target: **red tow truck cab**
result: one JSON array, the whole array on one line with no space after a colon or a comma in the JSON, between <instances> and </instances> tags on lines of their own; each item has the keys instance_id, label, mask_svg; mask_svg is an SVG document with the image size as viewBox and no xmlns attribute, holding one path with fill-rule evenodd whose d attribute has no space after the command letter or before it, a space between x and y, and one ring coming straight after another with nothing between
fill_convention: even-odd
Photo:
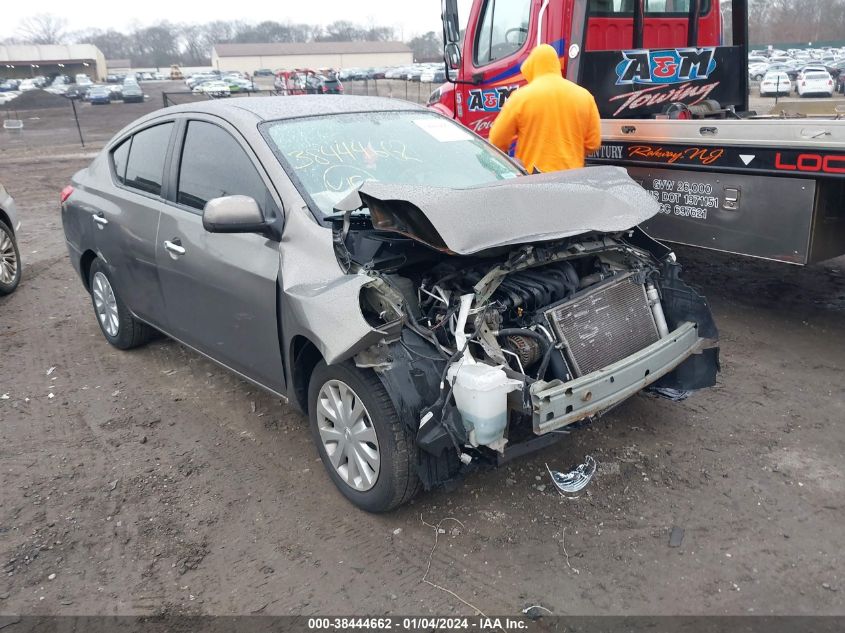
<instances>
[{"instance_id":1,"label":"red tow truck cab","mask_svg":"<svg viewBox=\"0 0 845 633\"><path fill-rule=\"evenodd\" d=\"M496 115L510 94L525 82L519 67L533 48L543 42L557 49L566 77L593 92L603 118L648 118L663 114L677 118L689 118L691 108L707 101L709 114L747 107L746 47L743 27L735 46L721 46L722 21L718 0L473 0L463 38L450 38L450 32L458 28L456 1L443 0L444 40L453 41L451 66L457 83L445 85L433 94L430 105L485 136Z\"/></svg>"}]
</instances>

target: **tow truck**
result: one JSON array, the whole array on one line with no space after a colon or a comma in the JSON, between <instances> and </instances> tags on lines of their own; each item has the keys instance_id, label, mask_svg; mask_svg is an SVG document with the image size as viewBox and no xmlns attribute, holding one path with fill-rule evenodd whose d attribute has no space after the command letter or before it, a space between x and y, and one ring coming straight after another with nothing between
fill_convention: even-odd
<instances>
[{"instance_id":1,"label":"tow truck","mask_svg":"<svg viewBox=\"0 0 845 633\"><path fill-rule=\"evenodd\" d=\"M661 212L642 227L651 234L666 241L801 265L809 264L845 254L845 123L838 114L825 117L762 115L749 111L747 0L733 0L731 16L732 43L723 45L723 20L719 0L472 0L465 31L461 31L457 0L441 0L447 83L433 91L428 105L485 137L508 96L526 82L519 68L534 46L547 42L559 52L565 77L592 91L601 114L603 145L587 163L622 165L660 204Z\"/></svg>"}]
</instances>

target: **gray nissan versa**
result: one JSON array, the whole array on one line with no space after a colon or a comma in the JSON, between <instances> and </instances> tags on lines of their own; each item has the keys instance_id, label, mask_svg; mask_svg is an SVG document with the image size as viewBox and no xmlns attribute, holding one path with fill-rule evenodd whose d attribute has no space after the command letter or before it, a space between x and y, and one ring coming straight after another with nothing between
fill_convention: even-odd
<instances>
[{"instance_id":1,"label":"gray nissan versa","mask_svg":"<svg viewBox=\"0 0 845 633\"><path fill-rule=\"evenodd\" d=\"M600 415L643 389L693 390L713 385L718 367L717 331L705 299L683 282L672 251L636 227L659 210L654 200L621 169L608 166L529 176L511 159L453 121L404 101L350 96L237 98L165 108L143 117L119 132L62 193L62 218L71 259L92 299L95 314L105 339L121 350L139 346L158 330L297 406L309 416L313 438L330 478L351 502L368 511L387 511L409 500L415 493L561 440L563 427Z\"/></svg>"}]
</instances>

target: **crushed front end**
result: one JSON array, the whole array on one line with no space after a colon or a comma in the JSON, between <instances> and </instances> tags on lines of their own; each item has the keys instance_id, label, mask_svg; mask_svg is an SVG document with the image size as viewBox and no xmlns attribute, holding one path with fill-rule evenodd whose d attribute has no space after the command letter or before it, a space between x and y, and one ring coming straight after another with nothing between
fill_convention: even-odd
<instances>
[{"instance_id":1,"label":"crushed front end","mask_svg":"<svg viewBox=\"0 0 845 633\"><path fill-rule=\"evenodd\" d=\"M501 246L470 254L457 254L385 222L371 200L367 215L348 211L335 222L335 249L346 272L370 277L360 296L361 311L375 330L398 332L355 355L356 364L376 370L402 418L415 435L419 453L418 472L427 488L442 483L471 468L499 463L559 440L565 427L598 416L649 386L689 391L714 385L719 367L716 327L705 299L680 279L681 268L670 250L635 227L615 232L590 232L548 241ZM430 229L406 216L407 226L419 232Z\"/></svg>"}]
</instances>

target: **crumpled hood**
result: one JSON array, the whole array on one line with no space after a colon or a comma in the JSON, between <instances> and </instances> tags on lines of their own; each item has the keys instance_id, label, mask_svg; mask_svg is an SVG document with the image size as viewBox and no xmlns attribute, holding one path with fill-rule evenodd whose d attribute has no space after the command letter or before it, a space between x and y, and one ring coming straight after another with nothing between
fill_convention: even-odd
<instances>
[{"instance_id":1,"label":"crumpled hood","mask_svg":"<svg viewBox=\"0 0 845 633\"><path fill-rule=\"evenodd\" d=\"M602 166L521 177L463 189L391 184L368 181L335 206L336 211L350 211L364 207L368 208L374 228L402 234L443 252L461 255L469 255L493 248L532 242L551 241L594 231L611 233L629 229L649 219L659 211L659 204L620 167Z\"/></svg>"},{"instance_id":2,"label":"crumpled hood","mask_svg":"<svg viewBox=\"0 0 845 633\"><path fill-rule=\"evenodd\" d=\"M521 70L524 76L529 83L539 76L546 74L554 74L560 78L562 71L560 61L556 50L551 46L547 44L541 44L533 49L521 67Z\"/></svg>"}]
</instances>

